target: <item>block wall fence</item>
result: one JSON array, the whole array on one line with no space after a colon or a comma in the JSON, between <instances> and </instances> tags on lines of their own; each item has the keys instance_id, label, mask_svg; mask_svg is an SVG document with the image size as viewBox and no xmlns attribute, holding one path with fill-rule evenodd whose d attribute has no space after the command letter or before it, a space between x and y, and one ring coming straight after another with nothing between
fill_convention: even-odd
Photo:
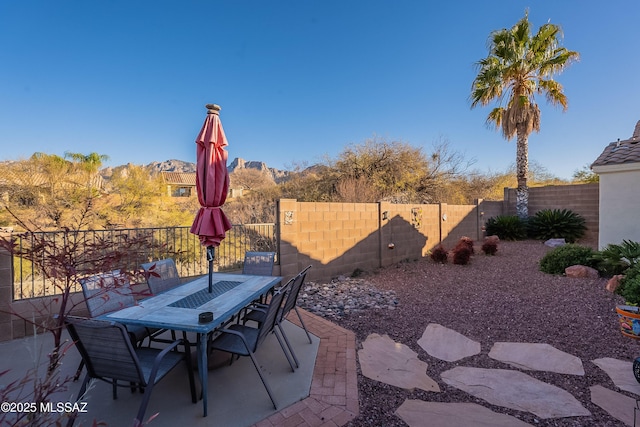
<instances>
[{"instance_id":1,"label":"block wall fence","mask_svg":"<svg viewBox=\"0 0 640 427\"><path fill-rule=\"evenodd\" d=\"M287 277L292 276L308 265L313 266L308 275L309 280L326 280L342 274L348 275L358 270L368 271L406 260L419 259L441 242L446 249L452 248L461 237L466 236L478 241L484 238L484 226L487 219L500 215L515 215L515 189L504 188L504 201L491 201L477 200L474 205L423 204L357 203L329 203L299 202L294 199L281 199L278 204L277 218L280 264L280 275ZM599 226L599 184L593 184L535 187L529 188L529 216L543 209L569 209L585 218L587 229L585 239L597 241Z\"/></svg>"},{"instance_id":2,"label":"block wall fence","mask_svg":"<svg viewBox=\"0 0 640 427\"><path fill-rule=\"evenodd\" d=\"M369 271L405 260L414 260L426 256L431 249L440 243L450 250L460 238L466 236L478 241L484 238L484 224L489 218L504 214L515 214L515 189L505 189L503 202L478 200L474 205L423 204L357 203L329 203L299 202L293 199L281 199L277 206L277 218L279 265L274 273L289 278L308 265L313 266L308 275L309 280L327 280L340 275L349 275L358 270ZM543 209L570 209L586 218L589 237L598 240L599 184L538 187L530 189L529 215ZM10 254L0 248L0 342L33 334L33 327L21 318L32 318L46 306L55 311L55 301L48 301L44 298L31 300L13 301L13 281L12 260ZM82 294L71 297L83 315Z\"/></svg>"}]
</instances>

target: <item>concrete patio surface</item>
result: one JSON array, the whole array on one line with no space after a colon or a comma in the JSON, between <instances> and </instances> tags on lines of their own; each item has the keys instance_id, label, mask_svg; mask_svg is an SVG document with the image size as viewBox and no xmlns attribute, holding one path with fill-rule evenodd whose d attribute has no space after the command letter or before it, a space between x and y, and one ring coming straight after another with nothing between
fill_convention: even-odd
<instances>
[{"instance_id":1,"label":"concrete patio surface","mask_svg":"<svg viewBox=\"0 0 640 427\"><path fill-rule=\"evenodd\" d=\"M240 427L257 426L262 427L287 425L330 426L342 426L358 414L355 338L353 334L323 319L300 310L314 342L310 344L303 329L291 322L285 322L284 327L300 362L300 367L293 373L275 337L270 335L256 354L278 403L278 410L274 409L256 371L248 357L242 357L231 364L211 362L209 373L209 417L203 417L202 401L191 403L185 368L179 366L154 387L145 418L155 416L149 425L162 427L179 425ZM119 389L117 401L112 399L110 385L96 380L82 401L86 403L87 412L78 417L75 425L90 426L94 420L103 421L110 426L130 426L141 402L141 394L125 388ZM0 343L0 371L11 369L0 381L0 386L19 378L39 362L51 347L51 338L48 334ZM62 375L74 375L80 359L74 348L63 358ZM73 402L82 381L68 383L67 391L57 393L51 400L57 402ZM292 320L297 322L297 316L292 312Z\"/></svg>"}]
</instances>

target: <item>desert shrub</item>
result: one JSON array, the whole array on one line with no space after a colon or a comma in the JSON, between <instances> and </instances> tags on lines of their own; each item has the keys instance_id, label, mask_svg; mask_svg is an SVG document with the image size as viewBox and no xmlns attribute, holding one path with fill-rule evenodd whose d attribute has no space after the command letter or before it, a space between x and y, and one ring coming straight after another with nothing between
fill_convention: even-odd
<instances>
[{"instance_id":1,"label":"desert shrub","mask_svg":"<svg viewBox=\"0 0 640 427\"><path fill-rule=\"evenodd\" d=\"M623 297L628 304L636 305L640 305L640 264L636 264L633 266L626 270L624 277L620 280L620 284L615 292Z\"/></svg>"},{"instance_id":2,"label":"desert shrub","mask_svg":"<svg viewBox=\"0 0 640 427\"><path fill-rule=\"evenodd\" d=\"M448 257L448 252L441 244L437 246L431 251L430 258L435 262L440 263L442 264L447 263Z\"/></svg>"},{"instance_id":3,"label":"desert shrub","mask_svg":"<svg viewBox=\"0 0 640 427\"><path fill-rule=\"evenodd\" d=\"M453 254L453 263L459 265L465 265L469 263L471 255L472 255L471 251L468 246L464 245L459 245L454 249Z\"/></svg>"},{"instance_id":4,"label":"desert shrub","mask_svg":"<svg viewBox=\"0 0 640 427\"><path fill-rule=\"evenodd\" d=\"M485 255L494 255L496 254L498 249L497 244L497 242L492 240L488 240L490 241L485 241L482 246L481 249Z\"/></svg>"},{"instance_id":5,"label":"desert shrub","mask_svg":"<svg viewBox=\"0 0 640 427\"><path fill-rule=\"evenodd\" d=\"M592 267L594 265L593 256L595 251L591 248L575 244L569 244L555 248L548 252L541 260L539 264L541 271L550 274L563 274L566 268L573 265L583 265Z\"/></svg>"},{"instance_id":6,"label":"desert shrub","mask_svg":"<svg viewBox=\"0 0 640 427\"><path fill-rule=\"evenodd\" d=\"M486 235L497 235L502 240L523 240L527 238L527 221L524 220L514 215L501 215L488 219L486 223Z\"/></svg>"},{"instance_id":7,"label":"desert shrub","mask_svg":"<svg viewBox=\"0 0 640 427\"><path fill-rule=\"evenodd\" d=\"M465 247L469 249L472 255L474 254L474 244L472 239L468 237L461 237L456 246L456 248L461 247ZM455 247L454 250L455 252Z\"/></svg>"},{"instance_id":8,"label":"desert shrub","mask_svg":"<svg viewBox=\"0 0 640 427\"><path fill-rule=\"evenodd\" d=\"M609 244L603 249L594 254L595 267L605 276L611 276L624 273L627 269L632 267L640 262L640 243L632 241L624 240L621 244Z\"/></svg>"},{"instance_id":9,"label":"desert shrub","mask_svg":"<svg viewBox=\"0 0 640 427\"><path fill-rule=\"evenodd\" d=\"M528 220L529 232L530 236L536 239L545 240L556 238L564 238L567 242L572 243L584 235L586 228L584 217L567 209L559 210L561 209L546 209L538 212Z\"/></svg>"}]
</instances>

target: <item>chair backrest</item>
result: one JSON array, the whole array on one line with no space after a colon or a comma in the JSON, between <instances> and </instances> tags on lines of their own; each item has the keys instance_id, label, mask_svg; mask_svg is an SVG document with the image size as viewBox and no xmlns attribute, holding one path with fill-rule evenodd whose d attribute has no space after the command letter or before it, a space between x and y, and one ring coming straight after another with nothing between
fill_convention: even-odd
<instances>
[{"instance_id":1,"label":"chair backrest","mask_svg":"<svg viewBox=\"0 0 640 427\"><path fill-rule=\"evenodd\" d=\"M146 381L140 366L138 358L132 345L127 331L123 325L113 322L91 319L87 319L68 315L65 319L65 324L70 335L82 357L90 377L95 378L120 380L138 383L145 385Z\"/></svg>"},{"instance_id":2,"label":"chair backrest","mask_svg":"<svg viewBox=\"0 0 640 427\"><path fill-rule=\"evenodd\" d=\"M299 293L305 281L307 272L313 266L309 265L295 276L291 285L284 304L281 311L278 321L280 321L288 315L291 310L295 307Z\"/></svg>"},{"instance_id":3,"label":"chair backrest","mask_svg":"<svg viewBox=\"0 0 640 427\"><path fill-rule=\"evenodd\" d=\"M275 252L246 252L245 255L242 274L255 275L271 276L275 260Z\"/></svg>"},{"instance_id":4,"label":"chair backrest","mask_svg":"<svg viewBox=\"0 0 640 427\"><path fill-rule=\"evenodd\" d=\"M181 284L180 277L175 263L173 259L170 258L147 263L140 265L143 269L151 293L155 295L175 287Z\"/></svg>"},{"instance_id":5,"label":"chair backrest","mask_svg":"<svg viewBox=\"0 0 640 427\"><path fill-rule=\"evenodd\" d=\"M90 316L94 317L130 306L135 305L135 300L128 279L117 271L107 273L99 274L83 278L79 280L82 287L85 299Z\"/></svg>"},{"instance_id":6,"label":"chair backrest","mask_svg":"<svg viewBox=\"0 0 640 427\"><path fill-rule=\"evenodd\" d=\"M252 350L255 351L260 344L270 332L272 332L276 324L278 314L282 305L282 302L286 293L286 289L282 289L277 291L273 294L266 312L264 320L261 325L256 341L255 348Z\"/></svg>"}]
</instances>

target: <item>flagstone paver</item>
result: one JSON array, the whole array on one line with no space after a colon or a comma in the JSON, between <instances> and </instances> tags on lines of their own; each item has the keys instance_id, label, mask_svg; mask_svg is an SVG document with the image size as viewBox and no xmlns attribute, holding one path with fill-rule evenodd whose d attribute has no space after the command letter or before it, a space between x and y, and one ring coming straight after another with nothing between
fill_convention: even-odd
<instances>
[{"instance_id":1,"label":"flagstone paver","mask_svg":"<svg viewBox=\"0 0 640 427\"><path fill-rule=\"evenodd\" d=\"M481 349L480 343L470 339L460 333L435 323L432 323L428 325L418 343L428 354L439 359L452 362L480 353Z\"/></svg>"},{"instance_id":2,"label":"flagstone paver","mask_svg":"<svg viewBox=\"0 0 640 427\"><path fill-rule=\"evenodd\" d=\"M439 392L440 388L436 382L426 375L427 364L417 358L417 354L406 345L394 342L388 335L370 334L362 344L363 348L357 352L363 375L369 378L402 388L411 390L417 388L427 391Z\"/></svg>"},{"instance_id":3,"label":"flagstone paver","mask_svg":"<svg viewBox=\"0 0 640 427\"><path fill-rule=\"evenodd\" d=\"M448 384L482 399L492 404L518 410L530 412L542 418L553 418L592 415L571 394L564 390L536 379L524 373L512 370L463 367L456 367L441 374L442 379Z\"/></svg>"},{"instance_id":4,"label":"flagstone paver","mask_svg":"<svg viewBox=\"0 0 640 427\"><path fill-rule=\"evenodd\" d=\"M640 396L640 385L636 380L633 374L632 366L633 366L632 362L611 358L602 358L591 361L603 370L604 370L618 388L635 394Z\"/></svg>"},{"instance_id":5,"label":"flagstone paver","mask_svg":"<svg viewBox=\"0 0 640 427\"><path fill-rule=\"evenodd\" d=\"M453 403L431 402L407 399L403 403L396 411L396 415L411 427L423 427L427 425L431 427L525 427L531 425L509 415L494 412L489 409L477 404L471 403ZM428 424L425 424L425 420L428 420Z\"/></svg>"},{"instance_id":6,"label":"flagstone paver","mask_svg":"<svg viewBox=\"0 0 640 427\"><path fill-rule=\"evenodd\" d=\"M504 362L521 369L545 371L574 375L583 376L585 373L582 362L579 358L559 350L549 344L535 343L499 342L494 344L489 353L489 357Z\"/></svg>"},{"instance_id":7,"label":"flagstone paver","mask_svg":"<svg viewBox=\"0 0 640 427\"><path fill-rule=\"evenodd\" d=\"M636 406L636 400L617 392L608 389L600 385L590 387L591 395L591 401L606 411L612 416L629 426L634 426L634 409Z\"/></svg>"}]
</instances>

